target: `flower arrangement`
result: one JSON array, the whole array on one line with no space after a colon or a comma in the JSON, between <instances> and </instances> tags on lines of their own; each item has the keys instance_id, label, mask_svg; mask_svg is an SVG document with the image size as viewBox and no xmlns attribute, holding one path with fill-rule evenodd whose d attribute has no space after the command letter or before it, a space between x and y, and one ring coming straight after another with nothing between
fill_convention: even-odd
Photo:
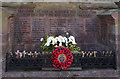
<instances>
[{"instance_id":1,"label":"flower arrangement","mask_svg":"<svg viewBox=\"0 0 120 79\"><path fill-rule=\"evenodd\" d=\"M77 44L75 40L75 37L71 35L68 34L70 33L66 33L66 36L62 36L60 35L56 37L54 35L46 36L45 40L44 38L40 38L42 39L39 41L43 42L42 46L41 47L43 51L53 52L56 48L61 47L65 47L69 49L71 51L77 51L81 52L81 49L75 45L77 45Z\"/></svg>"}]
</instances>

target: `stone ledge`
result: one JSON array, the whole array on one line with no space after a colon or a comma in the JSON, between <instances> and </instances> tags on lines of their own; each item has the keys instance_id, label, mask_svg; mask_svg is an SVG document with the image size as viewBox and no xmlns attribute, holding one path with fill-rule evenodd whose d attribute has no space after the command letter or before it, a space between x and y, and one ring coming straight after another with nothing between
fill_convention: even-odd
<instances>
[{"instance_id":1,"label":"stone ledge","mask_svg":"<svg viewBox=\"0 0 120 79\"><path fill-rule=\"evenodd\" d=\"M3 78L9 78L7 77L11 78L15 77L20 78L18 77L29 78L27 77L34 78L34 77L41 78L45 78L43 77L48 78L57 77L55 78L60 77L67 77L71 78L72 77L77 77L75 78L80 77L104 77L108 78L106 77L110 78L114 77L112 78L118 78L118 74L117 70L107 69L95 69L97 70L93 69L95 70L91 69L93 70L88 70L74 71L18 71L20 72L16 71L6 72L5 73L3 76Z\"/></svg>"},{"instance_id":2,"label":"stone ledge","mask_svg":"<svg viewBox=\"0 0 120 79\"><path fill-rule=\"evenodd\" d=\"M15 77L11 78L7 77L9 78L1 78L4 79L120 79L116 77L83 77L85 78L81 77L40 77L42 78L35 77L31 77L33 78L29 77L23 78L24 77L18 78Z\"/></svg>"}]
</instances>

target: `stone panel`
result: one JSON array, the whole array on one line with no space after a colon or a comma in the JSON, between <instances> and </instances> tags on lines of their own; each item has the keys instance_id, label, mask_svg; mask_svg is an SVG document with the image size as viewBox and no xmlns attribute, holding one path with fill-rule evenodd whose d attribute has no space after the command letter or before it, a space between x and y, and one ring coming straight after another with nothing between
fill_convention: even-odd
<instances>
[{"instance_id":1,"label":"stone panel","mask_svg":"<svg viewBox=\"0 0 120 79\"><path fill-rule=\"evenodd\" d=\"M37 43L35 42L40 43L40 38L45 37L45 27L47 30L46 25L46 23L45 18L41 17L37 18L33 17L35 18L32 18L32 29L31 27L32 31L32 38L31 36L32 40L32 43Z\"/></svg>"},{"instance_id":2,"label":"stone panel","mask_svg":"<svg viewBox=\"0 0 120 79\"><path fill-rule=\"evenodd\" d=\"M100 41L103 39L108 39L110 38L105 38L107 33L106 32L107 27L103 24L104 25L100 31L99 20L95 12L94 11L82 10L75 10L67 8L62 8L58 10L55 8L51 10L46 9L40 10L42 9L35 10L34 14L32 10L33 9L26 9L22 8L24 9L19 8L21 9L16 9L17 13L18 11L18 15L15 19L14 27L15 31L14 37L14 41L17 46L18 43L25 44L41 44L40 42L40 38L45 36L48 35L52 34L56 36L62 34L60 35L65 35L66 32L68 32L72 35L75 36L77 42L79 47L83 48L82 49L86 49L88 50L90 46L86 46L90 44L97 45L98 38L101 38L99 39ZM92 49L96 49L95 46L92 46ZM103 23L107 22L103 20ZM113 38L110 35L111 39ZM101 32L102 30L102 33L99 32ZM26 11L26 15L25 13ZM28 48L27 46L26 48ZM67 14L69 15L66 15ZM100 36L101 35L103 36ZM84 47L85 45L85 48Z\"/></svg>"},{"instance_id":3,"label":"stone panel","mask_svg":"<svg viewBox=\"0 0 120 79\"><path fill-rule=\"evenodd\" d=\"M114 18L110 15L105 15L107 16L100 16L100 24L101 28L100 29L101 33L100 37L101 35L100 40L101 38L100 42L106 46L110 47L110 49L115 50L116 49L115 46L116 46L115 43L115 22ZM113 46L112 47L112 45L113 45Z\"/></svg>"}]
</instances>

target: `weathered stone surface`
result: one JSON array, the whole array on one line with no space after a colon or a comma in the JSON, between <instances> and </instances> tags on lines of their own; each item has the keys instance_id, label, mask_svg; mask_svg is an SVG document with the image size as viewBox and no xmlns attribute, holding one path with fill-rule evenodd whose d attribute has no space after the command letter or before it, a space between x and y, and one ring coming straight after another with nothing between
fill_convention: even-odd
<instances>
[{"instance_id":1,"label":"weathered stone surface","mask_svg":"<svg viewBox=\"0 0 120 79\"><path fill-rule=\"evenodd\" d=\"M36 78L38 77L32 78L29 77L25 78L16 78L19 79L119 79L116 77L48 77L50 78L46 77ZM17 79L15 78L1 78L4 79Z\"/></svg>"},{"instance_id":2,"label":"weathered stone surface","mask_svg":"<svg viewBox=\"0 0 120 79\"><path fill-rule=\"evenodd\" d=\"M5 73L4 77L118 77L117 71L115 70L106 69L102 70L89 70L75 71L33 71L27 72L29 71L22 72L18 71L20 72L15 71L13 72L9 72L9 71Z\"/></svg>"},{"instance_id":3,"label":"weathered stone surface","mask_svg":"<svg viewBox=\"0 0 120 79\"><path fill-rule=\"evenodd\" d=\"M68 32L72 35L76 37L76 41L78 42L78 46L80 46L82 50L94 50L92 49L96 50L105 49L105 48L101 46L97 46L96 48L97 42L97 38L100 37L100 32L102 31L98 31L100 28L99 24L99 20L97 16L95 11L83 10L74 10L74 8L70 9L66 8L62 8L58 10L58 6L57 8L52 7L50 11L50 9L48 10L47 8L42 10L40 9L39 9L33 13L41 16L37 16L37 15L32 16L33 12L32 9L26 8L21 8L16 10L18 15L13 22L14 24L14 34L15 36L13 37L14 41L14 45L13 46L14 50L12 51L15 51L20 48L17 48L17 45L21 44L41 44L40 42L40 38L43 37L44 37L47 35L53 34L54 35L65 35L66 32ZM32 46L30 47L23 47L24 49L26 48L30 48L31 50ZM68 15L69 12L69 17ZM79 17L76 17L77 16ZM105 30L106 32L106 29ZM92 39L89 39L90 38Z\"/></svg>"},{"instance_id":4,"label":"weathered stone surface","mask_svg":"<svg viewBox=\"0 0 120 79\"><path fill-rule=\"evenodd\" d=\"M114 30L117 27L113 27L115 26L115 21L118 20L111 17L111 15L107 15L102 17L98 17L94 11L90 10L81 10L80 13L76 14L75 11L77 11L77 8L74 12L74 10L70 10L66 11L67 10L60 10L58 7L57 9L61 11L53 11L48 14L48 13L45 14L43 13L44 16L41 14L41 17L29 16L32 15L28 11L25 15L24 11L27 11L26 8L25 8L22 13L24 14L20 14L26 16L24 17L18 15L17 17L19 18L18 21L15 19L16 20L18 24L14 25L18 28L15 29L16 35L15 39L13 40L13 48L16 52L16 49L28 49L26 50L33 48L32 50L34 50L35 44L39 42L40 39L38 38L43 37L46 35L50 32L57 35L58 34L67 32L67 31L74 35L75 35L77 42L79 42L78 45L79 46L84 50L90 49L103 50L103 48L108 50L112 50L116 47L113 46L118 46L119 51L117 53L117 66L119 68L117 70L103 69L98 70L100 69L93 70L95 69L90 70L72 71L29 71L22 71L18 72L18 71L9 72L5 72L5 61L3 61L3 79L40 79L38 78L43 79L89 79L87 78L96 79L116 79L119 77L120 73L119 74L120 64L120 45L115 43L115 36L116 34ZM4 42L3 48L4 58L5 60L5 54L8 48L7 47L8 38L7 36L3 36L3 44ZM7 26L7 18L4 19L5 26L3 29L4 32L7 32L8 27ZM21 43L19 44L15 41L14 40L21 40L17 38L20 36L18 35L23 35ZM20 30L18 25L23 26L22 29L23 30ZM62 15L65 17L58 17ZM43 27L44 28L39 28L39 26ZM68 11L69 15L68 17L67 13ZM16 46L15 44L14 42L16 42ZM101 22L98 21L102 20L101 21ZM102 43L103 45L100 44Z\"/></svg>"}]
</instances>

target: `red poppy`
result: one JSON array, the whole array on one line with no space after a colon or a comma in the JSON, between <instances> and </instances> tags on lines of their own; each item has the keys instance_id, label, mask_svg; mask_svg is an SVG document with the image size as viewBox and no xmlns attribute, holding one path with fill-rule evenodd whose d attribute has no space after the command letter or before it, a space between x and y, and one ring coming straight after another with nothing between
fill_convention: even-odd
<instances>
[{"instance_id":1,"label":"red poppy","mask_svg":"<svg viewBox=\"0 0 120 79\"><path fill-rule=\"evenodd\" d=\"M73 46L70 46L70 50L72 47Z\"/></svg>"},{"instance_id":2,"label":"red poppy","mask_svg":"<svg viewBox=\"0 0 120 79\"><path fill-rule=\"evenodd\" d=\"M34 56L31 57L34 58Z\"/></svg>"},{"instance_id":3,"label":"red poppy","mask_svg":"<svg viewBox=\"0 0 120 79\"><path fill-rule=\"evenodd\" d=\"M56 47L54 44L54 49Z\"/></svg>"},{"instance_id":4,"label":"red poppy","mask_svg":"<svg viewBox=\"0 0 120 79\"><path fill-rule=\"evenodd\" d=\"M55 49L52 53L51 60L52 64L55 68L62 69L66 69L70 66L73 61L73 56L70 50L64 47L59 47Z\"/></svg>"}]
</instances>

